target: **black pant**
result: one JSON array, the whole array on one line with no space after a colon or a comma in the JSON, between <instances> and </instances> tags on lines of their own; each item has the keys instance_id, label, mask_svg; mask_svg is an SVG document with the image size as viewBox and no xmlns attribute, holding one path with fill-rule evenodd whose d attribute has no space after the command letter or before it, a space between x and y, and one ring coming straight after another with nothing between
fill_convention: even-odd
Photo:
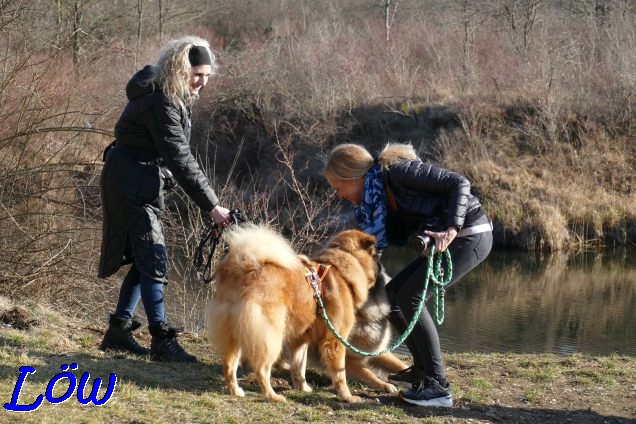
<instances>
[{"instance_id":1,"label":"black pant","mask_svg":"<svg viewBox=\"0 0 636 424\"><path fill-rule=\"evenodd\" d=\"M428 258L420 257L412 262L395 276L386 286L387 293L392 307L389 318L398 335L402 335L415 314L421 299L428 266ZM426 376L431 377L443 383L445 379L445 373L438 333L434 322L426 307L424 307L411 333L404 342L412 354L416 373L422 379ZM464 237L457 237L449 247L452 261L453 271L452 278L446 288L455 283L485 259L491 251L492 245L492 232L488 231ZM432 285L430 282L427 298L431 296ZM480 218L474 225L482 223Z\"/></svg>"}]
</instances>

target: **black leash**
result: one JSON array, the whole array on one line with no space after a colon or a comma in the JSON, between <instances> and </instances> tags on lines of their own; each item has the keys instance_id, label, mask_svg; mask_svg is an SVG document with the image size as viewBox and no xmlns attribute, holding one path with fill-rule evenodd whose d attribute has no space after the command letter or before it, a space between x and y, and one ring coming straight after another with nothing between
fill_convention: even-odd
<instances>
[{"instance_id":1,"label":"black leash","mask_svg":"<svg viewBox=\"0 0 636 424\"><path fill-rule=\"evenodd\" d=\"M213 265L213 259L216 249L220 242L224 227L219 226L216 222L212 221L204 230L199 243L194 253L193 264L197 272L198 277L203 283L208 284L214 280ZM239 225L247 221L241 212L237 209L230 210L230 219L232 225ZM224 255L230 249L226 244L224 247Z\"/></svg>"}]
</instances>

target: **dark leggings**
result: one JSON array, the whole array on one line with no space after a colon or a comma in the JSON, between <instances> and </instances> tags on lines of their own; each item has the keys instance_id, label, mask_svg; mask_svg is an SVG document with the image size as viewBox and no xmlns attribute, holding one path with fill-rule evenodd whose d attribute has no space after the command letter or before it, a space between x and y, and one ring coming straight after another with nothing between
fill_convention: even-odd
<instances>
[{"instance_id":1,"label":"dark leggings","mask_svg":"<svg viewBox=\"0 0 636 424\"><path fill-rule=\"evenodd\" d=\"M398 336L403 334L415 313L420 302L428 267L428 258L418 257L392 279L386 286L387 293L392 306L389 318ZM412 354L416 373L421 380L426 376L434 378L443 385L446 379L439 338L436 326L426 307L424 307L411 333L404 342ZM492 247L492 232L485 232L463 237L457 237L449 247L453 268L452 278L446 288L455 283L485 259L489 254ZM432 287L430 282L427 298L431 296Z\"/></svg>"}]
</instances>

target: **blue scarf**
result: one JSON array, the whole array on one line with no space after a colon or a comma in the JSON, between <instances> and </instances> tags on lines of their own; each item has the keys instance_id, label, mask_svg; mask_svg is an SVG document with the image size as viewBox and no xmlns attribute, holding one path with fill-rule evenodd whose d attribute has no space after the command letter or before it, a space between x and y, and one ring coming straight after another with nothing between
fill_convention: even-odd
<instances>
[{"instance_id":1,"label":"blue scarf","mask_svg":"<svg viewBox=\"0 0 636 424\"><path fill-rule=\"evenodd\" d=\"M386 194L382 177L382 172L379 164L374 164L365 177L363 193L360 205L354 208L354 215L362 231L376 237L377 241L376 247L379 250L386 248L388 244L385 231L385 223L387 214L386 199Z\"/></svg>"}]
</instances>

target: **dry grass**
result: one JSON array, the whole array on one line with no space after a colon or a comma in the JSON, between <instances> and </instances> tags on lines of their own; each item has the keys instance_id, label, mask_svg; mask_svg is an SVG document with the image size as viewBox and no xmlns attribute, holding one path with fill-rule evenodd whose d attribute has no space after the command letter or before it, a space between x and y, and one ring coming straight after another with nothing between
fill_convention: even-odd
<instances>
[{"instance_id":1,"label":"dry grass","mask_svg":"<svg viewBox=\"0 0 636 424\"><path fill-rule=\"evenodd\" d=\"M275 372L273 381L276 391L283 391L289 402L280 404L264 402L256 383L244 370L240 370L241 383L248 393L245 399L236 399L225 394L221 367L205 340L194 335L185 336L181 342L202 361L198 364L154 363L146 359L100 352L97 347L105 330L104 326L64 316L47 308L28 303L17 305L0 296L0 312L17 307L27 311L24 318L37 320L38 324L26 331L4 326L0 336L0 390L4 395L3 404L10 402L22 365L32 366L38 371L28 376L20 395L20 405L29 404L46 391L48 381L59 373L63 364L77 363L76 377L90 372L90 383L96 378L106 379L114 372L117 376L117 384L111 400L102 407L80 405L74 397L59 405L52 405L45 400L37 411L29 413L0 412L0 422L47 423L63 421L70 423L156 423L171 422L205 423L284 422L353 422L422 423L501 422L505 423L534 422L550 423L575 422L585 424L605 422L627 423L634 419L633 398L636 364L633 358L618 355L603 357L580 355L446 354L449 379L452 383L456 407L449 409L409 407L392 395L377 392L358 383L351 383L352 391L363 398L363 402L355 405L343 404L328 387L330 379L319 370L309 370L308 380L315 390L309 394L297 392L290 388L289 377L285 372ZM59 397L68 386L67 380L60 380L53 393ZM140 337L143 344L149 344L149 336L142 332Z\"/></svg>"}]
</instances>

